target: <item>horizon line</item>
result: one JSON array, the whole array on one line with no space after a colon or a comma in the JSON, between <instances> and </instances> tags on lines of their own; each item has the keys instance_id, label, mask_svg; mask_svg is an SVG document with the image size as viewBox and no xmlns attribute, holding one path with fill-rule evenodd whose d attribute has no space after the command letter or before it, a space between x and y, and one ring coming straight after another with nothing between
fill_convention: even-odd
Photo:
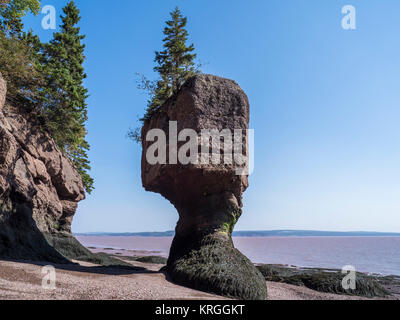
<instances>
[{"instance_id":1,"label":"horizon line","mask_svg":"<svg viewBox=\"0 0 400 320\"><path fill-rule=\"evenodd\" d=\"M289 233L313 233L320 234L324 233L329 234L363 234L386 235L396 235L400 236L400 232L384 231L342 231L322 230L300 229L273 229L269 230L241 230L233 231L233 235L235 234L248 233ZM166 231L149 231L129 232L131 231L123 232L110 232L106 231L90 232L73 232L74 235L108 235L133 235L156 234L175 234L175 230L168 230Z\"/></svg>"}]
</instances>

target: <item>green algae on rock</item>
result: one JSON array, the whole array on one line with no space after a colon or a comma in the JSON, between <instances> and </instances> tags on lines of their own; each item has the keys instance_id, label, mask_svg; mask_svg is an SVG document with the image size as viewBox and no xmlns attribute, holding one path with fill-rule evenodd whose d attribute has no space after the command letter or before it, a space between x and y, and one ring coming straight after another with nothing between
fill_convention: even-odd
<instances>
[{"instance_id":1,"label":"green algae on rock","mask_svg":"<svg viewBox=\"0 0 400 320\"><path fill-rule=\"evenodd\" d=\"M390 294L380 283L377 277L370 276L366 274L358 272L356 274L356 289L344 289L342 282L345 275L340 270L334 269L306 268L297 268L278 265L272 265L260 264L257 267L267 281L280 282L286 283L299 286L303 286L321 292L340 294L354 295L371 298L376 297L385 297Z\"/></svg>"},{"instance_id":2,"label":"green algae on rock","mask_svg":"<svg viewBox=\"0 0 400 320\"><path fill-rule=\"evenodd\" d=\"M200 237L181 238L177 237L174 240L172 256L170 258L166 269L172 280L183 285L204 291L216 293L228 297L249 300L262 300L266 298L267 294L267 290L264 278L261 274L254 266L251 261L235 248L229 235L224 232L218 232ZM180 248L179 254L175 251Z\"/></svg>"}]
</instances>

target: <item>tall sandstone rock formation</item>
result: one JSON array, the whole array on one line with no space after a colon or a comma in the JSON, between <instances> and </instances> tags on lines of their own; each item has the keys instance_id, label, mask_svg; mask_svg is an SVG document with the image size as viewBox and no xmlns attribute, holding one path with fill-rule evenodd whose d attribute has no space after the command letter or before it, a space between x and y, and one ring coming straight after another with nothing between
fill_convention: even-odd
<instances>
[{"instance_id":1,"label":"tall sandstone rock formation","mask_svg":"<svg viewBox=\"0 0 400 320\"><path fill-rule=\"evenodd\" d=\"M70 160L59 151L53 139L30 120L28 115L24 114L23 109L9 104L6 100L6 84L0 73L0 258L5 259L38 260L68 263L67 258L75 258L91 254L75 240L71 233L71 223L79 202L85 198L85 194L81 179Z\"/></svg>"},{"instance_id":2,"label":"tall sandstone rock formation","mask_svg":"<svg viewBox=\"0 0 400 320\"><path fill-rule=\"evenodd\" d=\"M235 129L242 129L245 141L249 122L249 104L247 96L234 81L210 75L200 75L194 77L187 82L176 96L167 101L160 111L154 114L150 120L145 121L142 131L143 142L142 167L142 180L144 188L148 191L159 193L171 202L178 211L179 216L166 270L172 280L183 285L231 297L246 299L266 299L266 281L251 262L234 247L231 236L234 227L242 212L242 195L248 186L248 176L236 174L241 167L235 164L211 164L194 163L185 165L181 164L171 164L168 158L167 164L150 164L147 158L148 149L155 143L145 139L150 129L161 129L167 136L167 156L173 147L169 142L170 121L177 121L177 133L184 129L194 129L200 137L201 130L208 129L229 130L233 133ZM244 148L247 153L247 143L244 143ZM178 148L184 143L180 142Z\"/></svg>"}]
</instances>

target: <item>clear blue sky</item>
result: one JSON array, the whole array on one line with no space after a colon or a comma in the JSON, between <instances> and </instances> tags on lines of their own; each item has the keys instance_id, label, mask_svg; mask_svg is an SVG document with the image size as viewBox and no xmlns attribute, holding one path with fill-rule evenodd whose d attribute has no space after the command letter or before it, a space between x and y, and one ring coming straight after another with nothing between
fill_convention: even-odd
<instances>
[{"instance_id":1,"label":"clear blue sky","mask_svg":"<svg viewBox=\"0 0 400 320\"><path fill-rule=\"evenodd\" d=\"M355 230L400 232L400 18L400 0L335 0L331 1L311 0L225 0L181 1L79 0L82 15L81 30L86 36L86 85L90 93L89 104L88 139L92 148L90 152L96 189L80 206L73 223L73 232L108 231L113 232L158 231L172 230L177 220L175 209L161 196L143 191L140 175L140 146L127 139L126 134L130 126L135 126L145 107L147 97L135 88L135 71L152 76L154 51L161 49L162 31L172 9L178 5L188 18L188 30L201 62L205 65L201 71L235 79L249 96L251 107L251 128L255 129L256 145L255 173L250 177L250 186L244 197L244 213L235 230L286 229ZM341 28L341 7L351 3L357 10L357 30L347 32ZM39 33L43 42L51 37L52 31L40 30L42 16L25 18L26 25ZM52 0L42 4L57 4L57 16L66 1Z\"/></svg>"}]
</instances>

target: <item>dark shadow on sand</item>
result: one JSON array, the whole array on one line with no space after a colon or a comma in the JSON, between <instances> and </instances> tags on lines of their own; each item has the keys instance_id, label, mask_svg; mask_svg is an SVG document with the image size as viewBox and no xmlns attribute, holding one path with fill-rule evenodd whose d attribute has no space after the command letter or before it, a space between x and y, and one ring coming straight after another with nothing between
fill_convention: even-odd
<instances>
[{"instance_id":1,"label":"dark shadow on sand","mask_svg":"<svg viewBox=\"0 0 400 320\"><path fill-rule=\"evenodd\" d=\"M83 266L76 263L66 264L57 264L49 262L43 262L22 260L6 259L1 259L2 261L6 261L25 264L30 264L43 267L48 265L52 266L57 270L61 270L75 272L96 274L103 275L120 275L143 274L154 274L163 273L160 271L153 271L143 267L131 266Z\"/></svg>"}]
</instances>

